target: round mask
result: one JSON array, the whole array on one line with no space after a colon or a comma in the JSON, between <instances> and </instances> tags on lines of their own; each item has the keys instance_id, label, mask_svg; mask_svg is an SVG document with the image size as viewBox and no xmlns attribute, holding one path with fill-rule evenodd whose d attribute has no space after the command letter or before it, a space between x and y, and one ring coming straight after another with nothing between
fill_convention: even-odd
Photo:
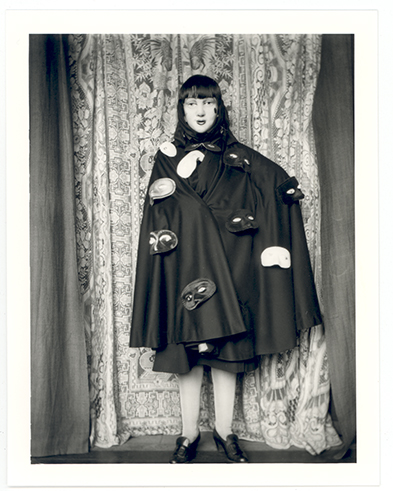
<instances>
[{"instance_id":1,"label":"round mask","mask_svg":"<svg viewBox=\"0 0 393 491\"><path fill-rule=\"evenodd\" d=\"M187 310L193 310L198 307L212 297L216 290L216 286L214 282L208 279L202 278L194 281L190 283L186 286L182 292L181 296L182 302L184 306Z\"/></svg>"},{"instance_id":2,"label":"round mask","mask_svg":"<svg viewBox=\"0 0 393 491\"><path fill-rule=\"evenodd\" d=\"M154 231L150 233L149 242L150 250L150 254L152 255L165 253L175 249L178 243L178 239L175 233L169 230L157 230L159 231Z\"/></svg>"},{"instance_id":3,"label":"round mask","mask_svg":"<svg viewBox=\"0 0 393 491\"><path fill-rule=\"evenodd\" d=\"M160 149L162 153L163 153L167 156L172 157L176 156L177 152L177 150L174 144L168 141L160 145L159 149Z\"/></svg>"},{"instance_id":4,"label":"round mask","mask_svg":"<svg viewBox=\"0 0 393 491\"><path fill-rule=\"evenodd\" d=\"M249 210L245 209L238 209L233 213L229 216L225 224L226 228L232 233L240 233L249 230L257 229L258 227L253 214Z\"/></svg>"},{"instance_id":5,"label":"round mask","mask_svg":"<svg viewBox=\"0 0 393 491\"><path fill-rule=\"evenodd\" d=\"M161 178L154 181L151 185L149 189L150 204L153 205L155 200L163 199L171 195L175 192L176 188L176 184L172 179L168 178Z\"/></svg>"}]
</instances>

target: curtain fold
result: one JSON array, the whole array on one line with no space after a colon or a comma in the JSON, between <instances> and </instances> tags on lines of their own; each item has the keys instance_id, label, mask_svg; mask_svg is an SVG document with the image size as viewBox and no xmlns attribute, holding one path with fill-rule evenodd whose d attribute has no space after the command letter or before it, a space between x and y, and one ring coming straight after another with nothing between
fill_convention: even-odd
<instances>
[{"instance_id":1,"label":"curtain fold","mask_svg":"<svg viewBox=\"0 0 393 491\"><path fill-rule=\"evenodd\" d=\"M31 281L31 456L41 456L87 452L89 447L89 407L87 367L82 305L80 296L76 265L75 216L75 200L73 158L74 144L72 133L68 67L62 36L57 35L31 35L29 64L30 76L30 246Z\"/></svg>"},{"instance_id":2,"label":"curtain fold","mask_svg":"<svg viewBox=\"0 0 393 491\"><path fill-rule=\"evenodd\" d=\"M355 324L355 243L354 178L354 60L353 56L354 40L352 35L324 35L322 41L322 62L313 107L313 117L321 191L321 244L323 311L331 378L332 401L337 418L336 425L342 436L343 445L337 453L337 458L341 458L355 438L356 430L356 374L355 343L356 339Z\"/></svg>"},{"instance_id":3,"label":"curtain fold","mask_svg":"<svg viewBox=\"0 0 393 491\"><path fill-rule=\"evenodd\" d=\"M85 307L85 329L87 337L91 414L91 444L102 447L122 444L131 436L155 434L179 434L181 430L180 402L176 375L151 372L154 353L151 349L132 349L128 347L137 247L142 209L155 154L159 145L172 138L176 124L176 107L179 84L195 73L207 74L219 81L235 137L274 160L292 175L296 175L306 196L302 204L304 223L318 290L320 290L320 221L319 185L311 120L311 111L320 61L320 35L194 35L131 35L70 35L70 76L76 185L76 220L79 281ZM315 455L340 443L328 412L330 386L325 337L321 325L300 336L299 347L289 352L262 358L258 369L238 378L233 428L241 438L266 442L277 449L297 445ZM201 431L214 427L214 402L210 376L205 374L201 400Z\"/></svg>"}]
</instances>

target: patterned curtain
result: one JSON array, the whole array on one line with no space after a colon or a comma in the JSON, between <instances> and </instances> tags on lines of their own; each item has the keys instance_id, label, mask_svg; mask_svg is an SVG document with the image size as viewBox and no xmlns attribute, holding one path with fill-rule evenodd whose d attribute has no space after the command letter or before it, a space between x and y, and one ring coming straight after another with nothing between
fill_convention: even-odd
<instances>
[{"instance_id":1,"label":"patterned curtain","mask_svg":"<svg viewBox=\"0 0 393 491\"><path fill-rule=\"evenodd\" d=\"M320 298L320 207L318 177L311 121L311 112L320 60L321 36L313 35L69 35L75 167L75 187L77 218L78 275L84 301L85 325L90 383L91 423L91 444L102 448L122 444L131 436L162 434L176 435L181 432L180 402L176 375L152 372L153 350L128 348L139 228L144 200L155 153L160 144L172 138L176 124L177 93L180 84L192 74L201 73L215 78L220 84L230 117L232 130L240 141L256 149L279 164L291 175L296 175L306 196L302 204L306 233ZM284 449L294 445L316 454L341 443L332 425L328 410L330 385L324 333L321 325L301 334L297 349L261 358L259 369L238 377L233 430L242 438L264 442L275 448ZM201 401L201 431L214 427L214 403L211 381L205 373Z\"/></svg>"}]
</instances>

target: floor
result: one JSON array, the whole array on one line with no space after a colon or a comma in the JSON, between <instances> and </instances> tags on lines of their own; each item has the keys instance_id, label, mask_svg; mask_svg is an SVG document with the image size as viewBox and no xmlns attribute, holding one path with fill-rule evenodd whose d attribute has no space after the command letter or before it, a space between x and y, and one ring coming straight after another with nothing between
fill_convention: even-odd
<instances>
[{"instance_id":1,"label":"floor","mask_svg":"<svg viewBox=\"0 0 393 491\"><path fill-rule=\"evenodd\" d=\"M114 463L168 463L175 446L176 436L147 436L132 438L122 446L114 446L108 449L98 448L93 448L90 453L79 455L64 455L35 458L30 459L32 464L73 464L77 463L86 464L91 463L95 464ZM304 450L293 447L287 450L276 450L263 443L241 441L241 446L247 453L251 463L356 463L356 447L352 446L341 460L337 460L335 456L337 449L332 449L324 452L318 456L313 456ZM196 456L192 463L228 463L225 455L217 451L213 439L211 432L202 432Z\"/></svg>"}]
</instances>

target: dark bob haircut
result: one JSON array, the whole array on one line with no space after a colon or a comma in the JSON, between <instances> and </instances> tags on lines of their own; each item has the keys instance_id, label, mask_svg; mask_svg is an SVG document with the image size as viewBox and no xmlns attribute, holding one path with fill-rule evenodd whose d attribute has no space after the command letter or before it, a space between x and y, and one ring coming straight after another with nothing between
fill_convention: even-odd
<instances>
[{"instance_id":1,"label":"dark bob haircut","mask_svg":"<svg viewBox=\"0 0 393 491\"><path fill-rule=\"evenodd\" d=\"M179 91L179 101L182 105L187 98L206 98L211 97L216 98L219 103L221 100L221 91L219 86L216 81L211 78L207 76L201 75L194 75L189 78L181 87Z\"/></svg>"},{"instance_id":2,"label":"dark bob haircut","mask_svg":"<svg viewBox=\"0 0 393 491\"><path fill-rule=\"evenodd\" d=\"M223 101L220 88L217 82L208 76L200 75L195 75L187 79L181 87L179 91L177 109L178 121L174 137L180 145L184 145L187 141L194 140L200 141L208 139L221 134L226 133L229 128L229 121L228 114ZM188 98L204 99L204 98L214 97L217 101L217 118L215 123L211 129L207 132L202 134L196 135L194 130L192 130L186 122L184 116L184 101Z\"/></svg>"}]
</instances>

